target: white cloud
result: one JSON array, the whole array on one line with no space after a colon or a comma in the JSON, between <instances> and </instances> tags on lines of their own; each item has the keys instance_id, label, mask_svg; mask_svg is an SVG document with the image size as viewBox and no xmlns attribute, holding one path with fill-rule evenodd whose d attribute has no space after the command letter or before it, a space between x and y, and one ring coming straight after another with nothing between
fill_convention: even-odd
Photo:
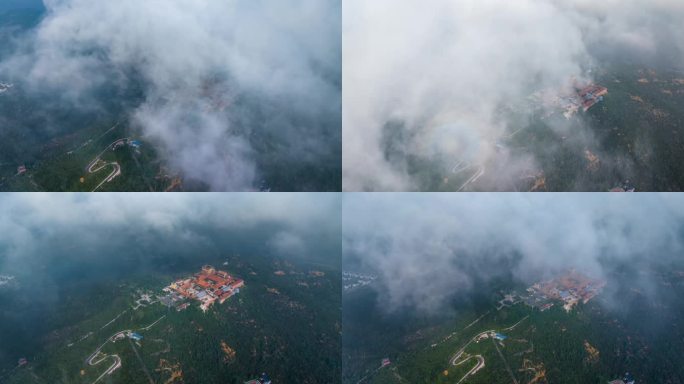
<instances>
[{"instance_id":1,"label":"white cloud","mask_svg":"<svg viewBox=\"0 0 684 384\"><path fill-rule=\"evenodd\" d=\"M448 299L461 292L469 292L474 279L487 281L508 272L521 281L534 282L572 267L599 277L605 276L604 257L614 261L653 264L664 263L679 258L684 248L681 235L684 224L684 205L679 195L645 194L593 194L560 194L546 195L473 193L469 194L375 194L364 195L354 194L343 199L343 265L356 261L382 276L378 290L390 309L405 306L434 311Z\"/></svg>"},{"instance_id":2,"label":"white cloud","mask_svg":"<svg viewBox=\"0 0 684 384\"><path fill-rule=\"evenodd\" d=\"M504 155L497 154L494 143L508 131L507 121L500 120L500 110L503 105L519 104L535 90L567 86L571 79L586 79L590 77L588 70L597 60L596 55L630 54L637 57L661 57L678 47L680 57L684 58L683 28L684 8L679 1L644 2L640 1L530 0L506 1L490 0L430 1L348 0L343 3L343 173L343 189L348 190L415 190L423 187L404 166L386 155L386 136L405 131L400 141L406 154L430 161L454 163L459 159L485 165ZM536 158L510 157L502 161L508 164L493 175L490 168L488 176L494 189L505 174L515 170L535 168ZM387 125L400 122L404 127ZM521 108L521 113L532 113Z\"/></svg>"},{"instance_id":3,"label":"white cloud","mask_svg":"<svg viewBox=\"0 0 684 384\"><path fill-rule=\"evenodd\" d=\"M295 255L301 255L305 250L305 244L303 239L299 235L289 232L283 232L281 231L274 235L270 242L271 247L278 253L282 254Z\"/></svg>"},{"instance_id":4,"label":"white cloud","mask_svg":"<svg viewBox=\"0 0 684 384\"><path fill-rule=\"evenodd\" d=\"M207 241L205 230L210 229L215 233L247 230L261 236L270 236L270 231L278 230L274 239L262 238L263 242L271 241L285 256L312 251L316 246L302 241L306 237L332 234L339 236L340 196L336 194L285 193L281 194L234 193L170 194L61 194L41 193L31 194L18 193L0 195L0 268L19 265L27 261L53 257L53 255L39 253L38 249L49 249L52 245L69 243L80 248L105 249L110 245L119 245L137 235L143 241L148 233L156 235L153 239L165 238L171 244L196 241ZM97 259L99 251L86 257Z\"/></svg>"},{"instance_id":5,"label":"white cloud","mask_svg":"<svg viewBox=\"0 0 684 384\"><path fill-rule=\"evenodd\" d=\"M291 146L293 150L305 150L314 158L319 151L325 152L339 127L339 86L336 79L340 74L340 7L338 3L313 0L295 0L286 2L229 0L153 0L141 2L134 0L54 0L46 2L49 11L44 20L26 40L21 51L0 64L0 69L40 89L54 89L74 103L70 108L78 108L92 100L92 94L131 81L129 77L133 71L141 78L135 81L144 89L144 101L131 115L148 139L158 144L164 158L176 169L207 184L214 190L251 190L259 182L256 156L251 149L250 137L277 137L275 145ZM286 153L270 154L285 161L304 157Z\"/></svg>"}]
</instances>

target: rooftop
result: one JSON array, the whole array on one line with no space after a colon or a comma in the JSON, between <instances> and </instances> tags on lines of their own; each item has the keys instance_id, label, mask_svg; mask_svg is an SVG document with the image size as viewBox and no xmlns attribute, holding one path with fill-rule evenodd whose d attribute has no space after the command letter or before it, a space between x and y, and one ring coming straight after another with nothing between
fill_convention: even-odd
<instances>
[{"instance_id":1,"label":"rooftop","mask_svg":"<svg viewBox=\"0 0 684 384\"><path fill-rule=\"evenodd\" d=\"M177 294L183 297L200 301L202 303L200 308L205 311L217 300L222 303L230 297L239 292L239 288L245 285L243 280L232 276L227 271L216 270L212 265L206 265L202 267L201 271L188 278L177 280L164 289L173 293Z\"/></svg>"}]
</instances>

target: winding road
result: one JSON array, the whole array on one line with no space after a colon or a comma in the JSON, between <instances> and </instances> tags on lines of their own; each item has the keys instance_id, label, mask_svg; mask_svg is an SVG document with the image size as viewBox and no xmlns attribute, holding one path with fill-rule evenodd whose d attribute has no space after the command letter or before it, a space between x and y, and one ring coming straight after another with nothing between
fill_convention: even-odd
<instances>
[{"instance_id":1,"label":"winding road","mask_svg":"<svg viewBox=\"0 0 684 384\"><path fill-rule=\"evenodd\" d=\"M113 364L95 380L92 384L94 384L101 380L105 375L110 375L119 368L121 367L121 360L119 356L115 354L111 355L103 354L103 356L98 359L96 359L100 353L101 349L109 342L114 342L117 336L124 334L124 338L126 333L131 331L129 329L124 331L120 331L114 334L110 337L91 354L86 360L86 364L91 366L95 366L109 359L113 359Z\"/></svg>"},{"instance_id":2,"label":"winding road","mask_svg":"<svg viewBox=\"0 0 684 384\"><path fill-rule=\"evenodd\" d=\"M90 366L95 366L107 360L111 359L113 360L112 365L95 380L92 384L95 384L101 380L105 375L110 375L115 371L122 366L121 359L117 354L108 355L103 353L103 356L97 358L103 348L110 342L115 342L117 339L126 338L129 333L134 331L130 329L117 332L111 336L90 355L86 358L85 362ZM152 383L154 382L151 377L139 354L131 341L131 345L141 364L145 372L148 379ZM164 315L152 323L144 327L137 329L140 330L148 330L162 320L167 315ZM114 320L118 319L123 312L118 316ZM111 322L107 324L108 326Z\"/></svg>"},{"instance_id":3,"label":"winding road","mask_svg":"<svg viewBox=\"0 0 684 384\"><path fill-rule=\"evenodd\" d=\"M472 176L465 181L457 190L458 193L463 190L468 185L473 183L479 179L485 172L485 167L481 165L475 165L468 161L464 161L460 160L454 166L451 171L455 175L465 172L467 170L475 168L476 169Z\"/></svg>"},{"instance_id":4,"label":"winding road","mask_svg":"<svg viewBox=\"0 0 684 384\"><path fill-rule=\"evenodd\" d=\"M470 356L458 362L453 362L453 366L459 366L473 359L477 359L477 364L458 381L457 384L462 382L468 377L473 375L485 366L485 362L484 358L480 355L473 355L475 356Z\"/></svg>"},{"instance_id":5,"label":"winding road","mask_svg":"<svg viewBox=\"0 0 684 384\"><path fill-rule=\"evenodd\" d=\"M461 192L464 188L470 184L471 184L478 180L485 172L485 167L483 166L479 166L476 172L464 183L461 186L457 191L457 192Z\"/></svg>"},{"instance_id":6,"label":"winding road","mask_svg":"<svg viewBox=\"0 0 684 384\"><path fill-rule=\"evenodd\" d=\"M469 356L464 359L459 361L465 350L468 346L484 335L487 335L496 331L492 330L488 330L478 334L473 337L462 347L458 350L454 356L450 359L449 364L455 366L459 366L464 363L474 358L478 360L476 365L460 379L457 383L458 384L462 382L467 378L475 373L485 366L485 360L481 355L477 355Z\"/></svg>"},{"instance_id":7,"label":"winding road","mask_svg":"<svg viewBox=\"0 0 684 384\"><path fill-rule=\"evenodd\" d=\"M480 355L472 355L460 360L461 357L464 353L467 347L480 338L486 335L493 338L492 340L498 353L504 362L506 368L514 383L518 384L518 383L494 339L491 335L497 331L492 329L481 332L473 337L462 347L456 352L449 361L449 365L459 366L473 359L477 359L477 364L460 379L456 384L461 384L464 380L473 375L485 366L485 359ZM529 317L529 315L524 317L516 323L511 326L501 329L504 331L508 331L512 330ZM485 316L483 315L474 322L469 325L466 329Z\"/></svg>"},{"instance_id":8,"label":"winding road","mask_svg":"<svg viewBox=\"0 0 684 384\"><path fill-rule=\"evenodd\" d=\"M120 165L116 162L111 162L103 164L104 165L97 166L98 162L101 161L101 156L108 150L114 150L117 145L123 145L130 138L121 138L116 140L110 144L91 161L86 168L86 170L89 174L93 174L98 172L108 166L113 166L112 172L99 183L91 192L94 192L100 188L104 184L110 182L120 175L121 175L121 169Z\"/></svg>"}]
</instances>

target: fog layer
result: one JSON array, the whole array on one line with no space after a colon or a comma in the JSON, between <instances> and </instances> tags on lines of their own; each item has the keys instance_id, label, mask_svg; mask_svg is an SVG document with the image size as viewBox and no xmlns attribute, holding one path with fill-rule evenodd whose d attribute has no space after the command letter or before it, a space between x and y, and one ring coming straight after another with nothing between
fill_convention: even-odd
<instances>
[{"instance_id":1,"label":"fog layer","mask_svg":"<svg viewBox=\"0 0 684 384\"><path fill-rule=\"evenodd\" d=\"M61 278L45 266L55 266L64 270L85 268L94 273L120 272L135 273L150 268L155 268L169 260L182 260L189 265L201 265L204 261L244 252L246 257L278 257L320 262L332 265L339 264L340 212L339 196L335 194L183 194L179 195L157 194L18 194L4 194L0 199L0 274L16 274L42 280L45 284Z\"/></svg>"},{"instance_id":2,"label":"fog layer","mask_svg":"<svg viewBox=\"0 0 684 384\"><path fill-rule=\"evenodd\" d=\"M93 95L133 84L142 90L143 102L129 113L133 126L141 129L143 136L156 145L173 169L216 190L249 190L258 186L263 176L261 156L274 156L275 161L339 169L340 74L340 5L338 1L295 0L286 2L229 0L152 0L148 1L66 0L45 0L47 12L41 24L18 44L20 50L0 64L0 73L5 80L20 82L37 92L51 92L64 100L64 108L92 108ZM317 189L313 183L301 182L291 189Z\"/></svg>"},{"instance_id":3,"label":"fog layer","mask_svg":"<svg viewBox=\"0 0 684 384\"><path fill-rule=\"evenodd\" d=\"M501 110L512 108L525 119L533 113L525 101L535 91L547 89L563 90L573 83L585 83L593 79L592 67L609 63L638 63L650 65L679 66L684 58L684 6L677 0L639 1L536 0L504 1L491 0L429 1L349 0L344 2L343 43L343 189L348 190L418 190L426 188L407 159L450 167L459 161L488 165L483 185L489 190L506 189L509 175L539 167L534 156L512 155L496 146L497 141L510 134L510 122ZM590 134L581 146L592 147ZM392 151L402 153L404 157L392 157Z\"/></svg>"},{"instance_id":4,"label":"fog layer","mask_svg":"<svg viewBox=\"0 0 684 384\"><path fill-rule=\"evenodd\" d=\"M572 268L596 278L606 278L617 265L631 265L639 270L645 266L667 266L684 261L684 199L674 194L609 195L605 194L555 194L551 196L531 196L527 194L406 194L378 194L345 196L343 203L343 267L368 271L379 275L377 289L380 295L380 306L388 311L405 308L439 312L454 296L473 294L474 283L488 283L500 277L523 283L531 283L552 277ZM630 283L632 288L650 288L652 275L646 273Z\"/></svg>"}]
</instances>

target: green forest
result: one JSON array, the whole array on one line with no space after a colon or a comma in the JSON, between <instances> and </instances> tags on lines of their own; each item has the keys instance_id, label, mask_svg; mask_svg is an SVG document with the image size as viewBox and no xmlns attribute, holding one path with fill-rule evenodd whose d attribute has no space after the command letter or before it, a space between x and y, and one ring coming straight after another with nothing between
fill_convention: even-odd
<instances>
[{"instance_id":1,"label":"green forest","mask_svg":"<svg viewBox=\"0 0 684 384\"><path fill-rule=\"evenodd\" d=\"M500 286L493 283L489 303L480 299L462 301L431 316L415 313L409 310L391 312L381 309L376 291L371 287L351 293L344 298L343 383L394 383L458 383L476 364L476 355L484 359L484 366L461 383L605 383L629 372L640 382L678 383L684 381L684 369L679 362L684 350L682 325L684 321L684 306L678 298L684 293L684 271L673 266L661 266L649 271L650 280L656 282L656 286L639 283L639 272L629 267L615 270L606 291L586 304L581 303L568 313L558 304L543 312L520 303L497 311L493 302L501 298ZM500 341L490 337L468 344L474 337L491 329L507 337ZM467 345L458 361L466 360L456 366L450 364L457 351ZM380 368L381 358L389 358L392 364ZM520 289L521 285L511 284L508 289Z\"/></svg>"},{"instance_id":2,"label":"green forest","mask_svg":"<svg viewBox=\"0 0 684 384\"><path fill-rule=\"evenodd\" d=\"M114 363L111 357L91 366L86 361L106 340L120 331L131 330L144 337L139 342L124 338L115 342L108 342L94 360L98 361L108 355L120 356L122 366L98 382L124 383L241 383L267 372L274 382L325 383L339 381L340 318L340 272L336 267L286 261L277 258L229 256L217 268L224 269L246 280L241 292L221 304L216 303L204 314L199 308L199 303L190 301L190 306L181 312L157 302L137 304L143 293L162 294L161 289L176 279L196 273L190 269L182 274L153 274L140 278L104 282L90 286L64 288L65 293L51 317L43 320L50 330L44 339L31 342L44 348L42 353L28 357L29 363L25 366L0 370L0 377L8 383L93 383ZM0 297L3 306L18 298L8 295ZM19 322L0 324L0 326L17 326ZM27 346L17 345L19 349L27 350Z\"/></svg>"}]
</instances>

